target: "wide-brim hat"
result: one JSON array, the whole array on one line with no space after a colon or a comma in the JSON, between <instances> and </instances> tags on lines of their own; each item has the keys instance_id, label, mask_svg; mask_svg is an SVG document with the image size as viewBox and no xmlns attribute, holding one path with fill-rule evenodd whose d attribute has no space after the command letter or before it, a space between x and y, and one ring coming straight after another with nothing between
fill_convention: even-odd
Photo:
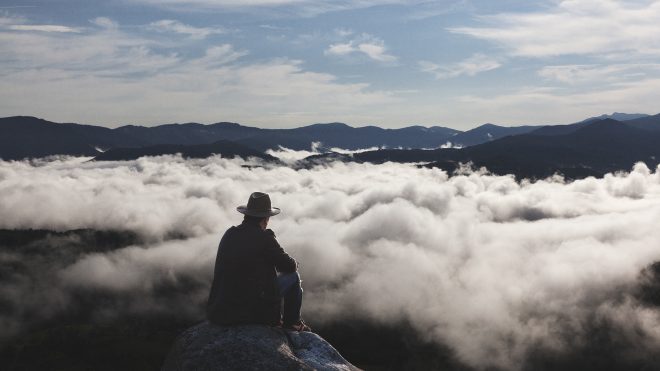
<instances>
[{"instance_id":1,"label":"wide-brim hat","mask_svg":"<svg viewBox=\"0 0 660 371\"><path fill-rule=\"evenodd\" d=\"M245 215L257 217L268 217L276 215L282 211L278 208L272 207L270 198L268 194L260 192L255 192L250 195L247 205L238 206L237 211Z\"/></svg>"}]
</instances>

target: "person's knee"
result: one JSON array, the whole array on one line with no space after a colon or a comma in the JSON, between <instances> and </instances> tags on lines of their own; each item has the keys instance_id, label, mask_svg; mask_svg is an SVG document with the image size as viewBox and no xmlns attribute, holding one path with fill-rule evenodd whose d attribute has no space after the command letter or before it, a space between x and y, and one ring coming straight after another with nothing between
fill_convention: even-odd
<instances>
[{"instance_id":1,"label":"person's knee","mask_svg":"<svg viewBox=\"0 0 660 371\"><path fill-rule=\"evenodd\" d=\"M303 289L302 288L302 281L298 272L295 272L295 281L293 285L298 292L301 293L302 293Z\"/></svg>"},{"instance_id":2,"label":"person's knee","mask_svg":"<svg viewBox=\"0 0 660 371\"><path fill-rule=\"evenodd\" d=\"M300 288L301 284L300 275L296 272L289 273L281 274L277 277L278 288L279 286L280 295L284 295L292 290L296 290L296 291Z\"/></svg>"},{"instance_id":3,"label":"person's knee","mask_svg":"<svg viewBox=\"0 0 660 371\"><path fill-rule=\"evenodd\" d=\"M303 291L302 286L302 281L299 273L297 271L292 273L291 274L291 280L293 281L292 288L301 296Z\"/></svg>"},{"instance_id":4,"label":"person's knee","mask_svg":"<svg viewBox=\"0 0 660 371\"><path fill-rule=\"evenodd\" d=\"M301 281L301 278L299 272L295 271L296 272L286 273L282 278L283 280L287 282L291 282L292 284L299 285Z\"/></svg>"}]
</instances>

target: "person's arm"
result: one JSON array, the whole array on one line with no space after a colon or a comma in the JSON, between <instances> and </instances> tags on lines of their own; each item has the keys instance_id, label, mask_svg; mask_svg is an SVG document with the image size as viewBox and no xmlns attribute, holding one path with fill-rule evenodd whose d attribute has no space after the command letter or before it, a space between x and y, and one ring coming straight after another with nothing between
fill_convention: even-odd
<instances>
[{"instance_id":1,"label":"person's arm","mask_svg":"<svg viewBox=\"0 0 660 371\"><path fill-rule=\"evenodd\" d=\"M285 252L283 248L279 244L276 239L273 231L267 228L265 231L266 235L266 256L269 262L272 263L279 272L288 273L295 272L297 269L297 262Z\"/></svg>"}]
</instances>

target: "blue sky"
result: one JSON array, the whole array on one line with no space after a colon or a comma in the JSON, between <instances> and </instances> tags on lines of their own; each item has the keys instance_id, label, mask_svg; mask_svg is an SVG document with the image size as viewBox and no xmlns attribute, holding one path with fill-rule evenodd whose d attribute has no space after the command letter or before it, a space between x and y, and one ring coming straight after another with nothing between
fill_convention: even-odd
<instances>
[{"instance_id":1,"label":"blue sky","mask_svg":"<svg viewBox=\"0 0 660 371\"><path fill-rule=\"evenodd\" d=\"M373 124L385 127L400 127L416 124L467 129L488 122L504 125L568 123L606 112L655 113L660 92L660 1L640 0L456 1L372 0L350 1L288 0L48 0L22 1L0 0L0 116L33 115L52 120L116 126L128 123L146 125L179 122L232 121L260 127L294 127L319 122L345 122L354 126Z\"/></svg>"}]
</instances>

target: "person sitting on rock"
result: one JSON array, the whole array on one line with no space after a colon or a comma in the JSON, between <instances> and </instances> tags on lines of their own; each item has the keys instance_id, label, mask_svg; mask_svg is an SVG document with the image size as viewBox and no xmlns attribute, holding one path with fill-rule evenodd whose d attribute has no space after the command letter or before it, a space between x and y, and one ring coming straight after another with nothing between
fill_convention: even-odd
<instances>
[{"instance_id":1,"label":"person sitting on rock","mask_svg":"<svg viewBox=\"0 0 660 371\"><path fill-rule=\"evenodd\" d=\"M299 331L311 331L300 317L302 298L301 280L297 269L298 263L286 253L276 240L274 232L267 228L270 217L280 213L280 208L271 207L270 195L260 192L255 192L250 195L247 205L240 206L236 209L245 216L241 225L230 227L222 237L219 245L215 264L214 275L207 306L207 317L211 323L221 325L244 324L262 324L276 326L282 325L285 329Z\"/></svg>"}]
</instances>

